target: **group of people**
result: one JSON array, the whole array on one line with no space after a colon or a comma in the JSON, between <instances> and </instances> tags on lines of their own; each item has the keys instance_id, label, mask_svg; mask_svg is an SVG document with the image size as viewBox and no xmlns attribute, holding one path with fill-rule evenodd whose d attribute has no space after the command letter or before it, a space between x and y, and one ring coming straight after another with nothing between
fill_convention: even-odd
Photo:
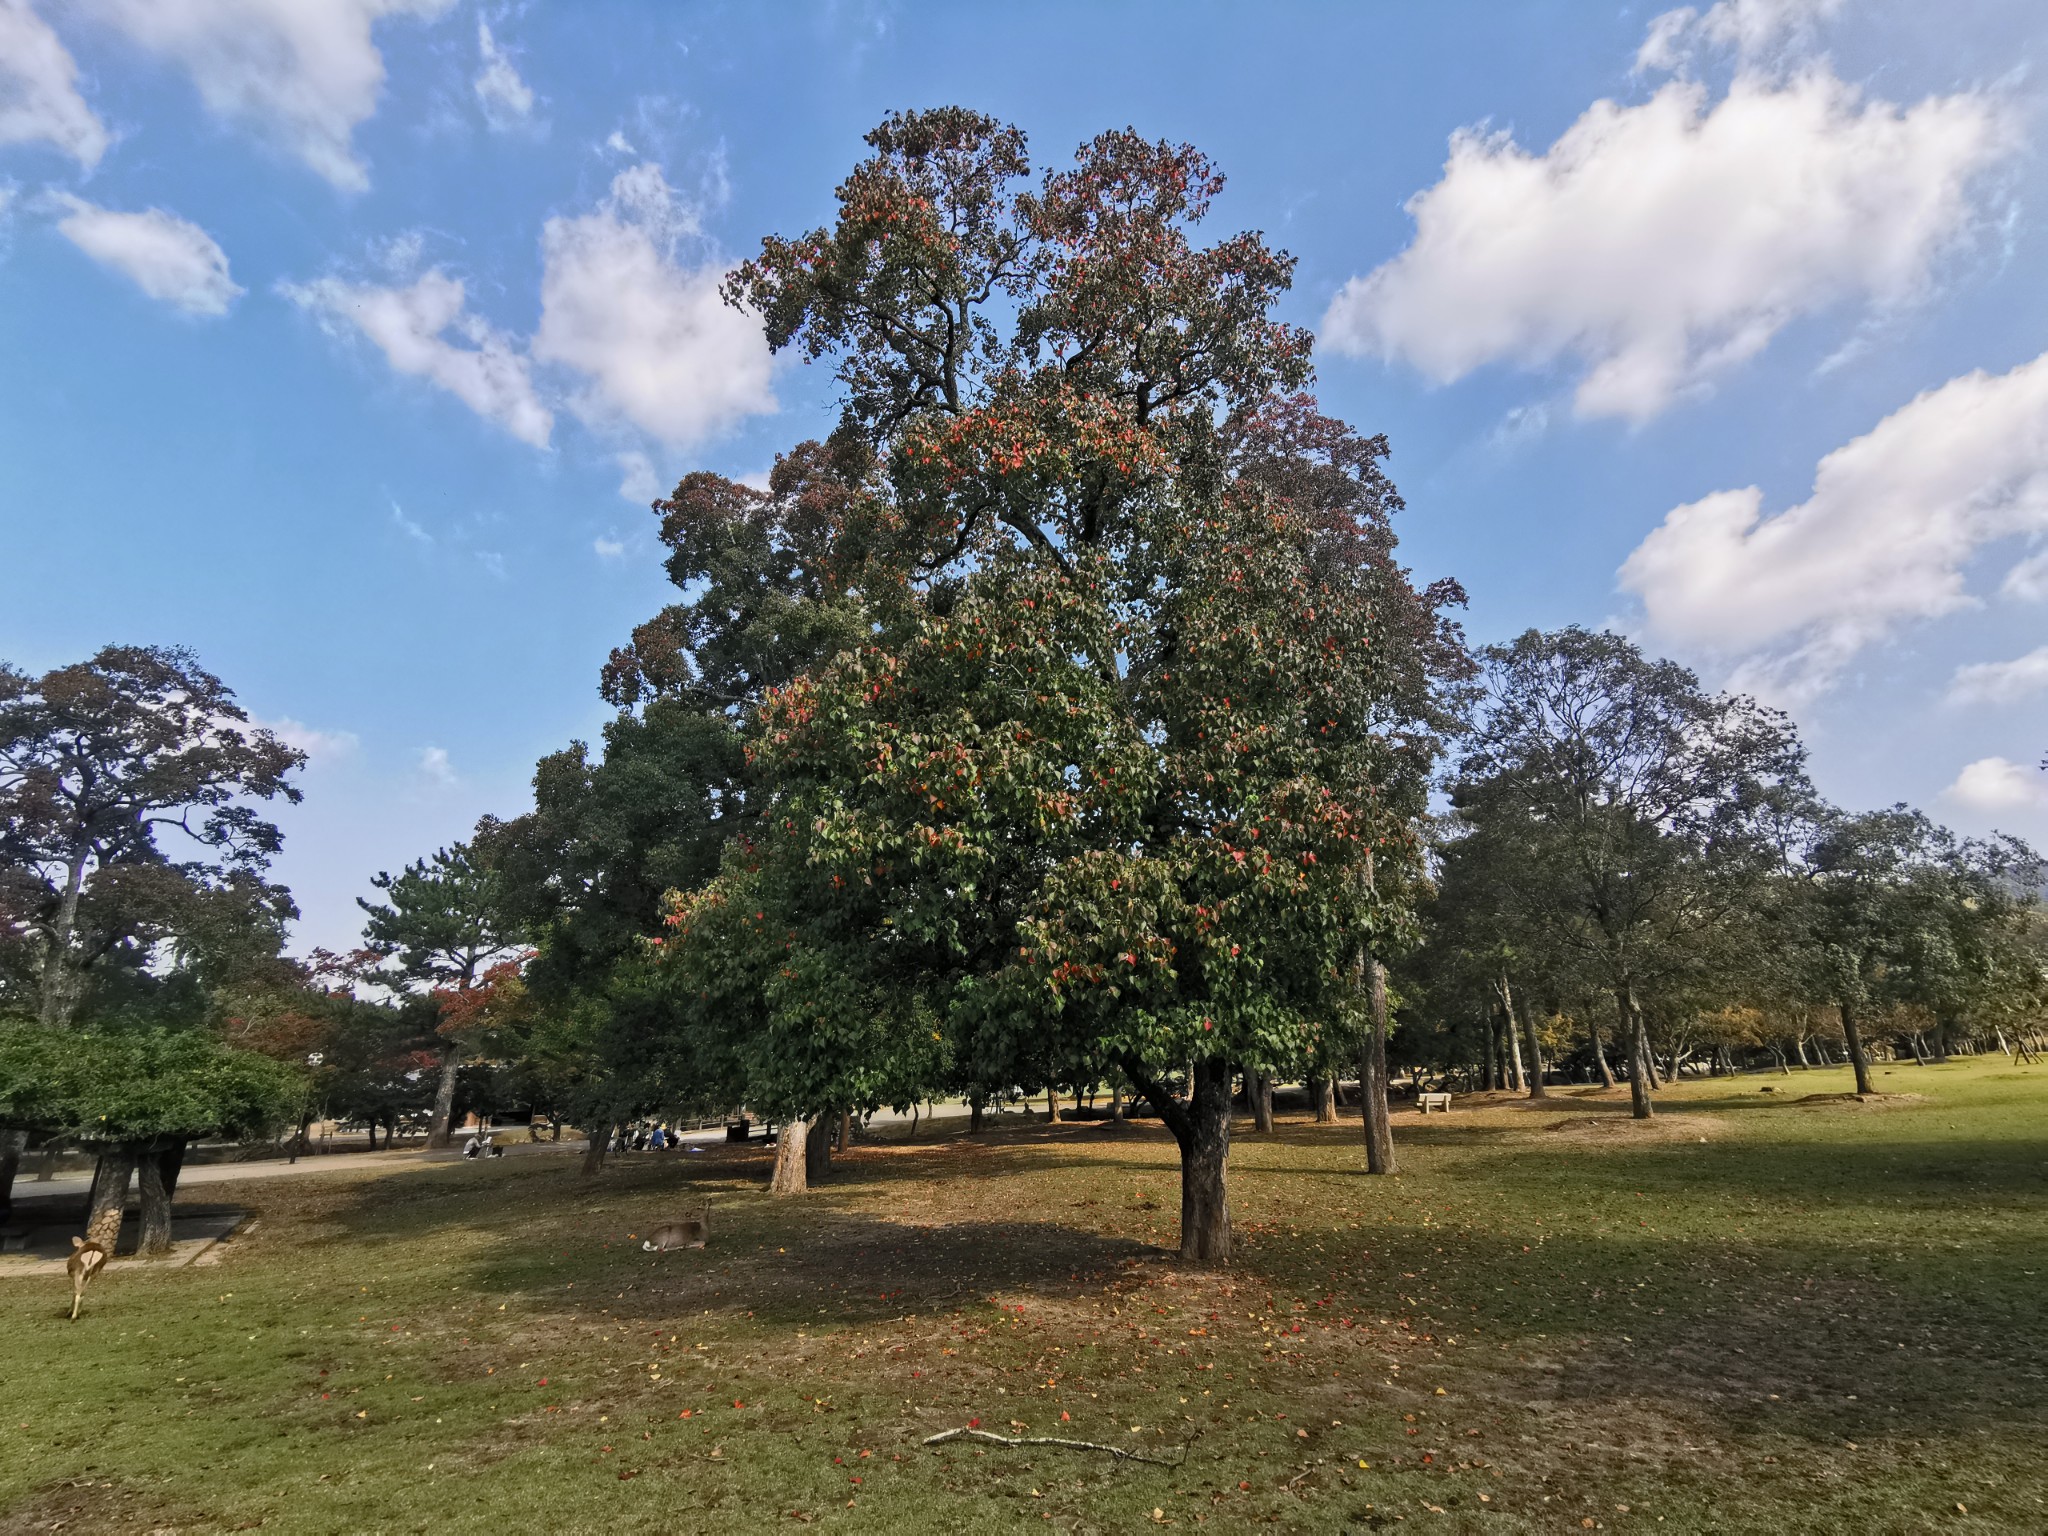
<instances>
[{"instance_id":1,"label":"group of people","mask_svg":"<svg viewBox=\"0 0 2048 1536\"><path fill-rule=\"evenodd\" d=\"M680 1144L680 1135L661 1123L642 1123L638 1125L622 1126L615 1131L610 1151L614 1153L633 1151L661 1151Z\"/></svg>"}]
</instances>

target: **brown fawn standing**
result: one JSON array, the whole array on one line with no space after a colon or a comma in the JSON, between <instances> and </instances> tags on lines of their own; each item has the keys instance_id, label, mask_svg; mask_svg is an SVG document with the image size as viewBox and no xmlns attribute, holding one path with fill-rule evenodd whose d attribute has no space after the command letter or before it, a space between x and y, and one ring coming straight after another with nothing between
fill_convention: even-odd
<instances>
[{"instance_id":1,"label":"brown fawn standing","mask_svg":"<svg viewBox=\"0 0 2048 1536\"><path fill-rule=\"evenodd\" d=\"M667 1224L654 1229L643 1242L643 1251L663 1252L679 1248L704 1248L708 1232L708 1207L704 1207L698 1216Z\"/></svg>"},{"instance_id":2,"label":"brown fawn standing","mask_svg":"<svg viewBox=\"0 0 2048 1536\"><path fill-rule=\"evenodd\" d=\"M77 1321L86 1285L97 1275L107 1262L107 1252L99 1243L75 1236L72 1240L72 1252L67 1261L67 1273L71 1281L74 1295L70 1318Z\"/></svg>"}]
</instances>

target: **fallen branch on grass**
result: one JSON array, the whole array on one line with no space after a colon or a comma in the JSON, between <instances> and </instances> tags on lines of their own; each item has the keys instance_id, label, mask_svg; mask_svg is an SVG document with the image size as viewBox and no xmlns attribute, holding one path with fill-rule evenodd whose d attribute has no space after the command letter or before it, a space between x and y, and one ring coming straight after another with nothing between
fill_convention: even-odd
<instances>
[{"instance_id":1,"label":"fallen branch on grass","mask_svg":"<svg viewBox=\"0 0 2048 1536\"><path fill-rule=\"evenodd\" d=\"M1107 1444L1057 1437L1004 1437L988 1431L974 1428L954 1428L926 1437L922 1444L929 1446L964 1438L980 1440L1009 1448L1039 1446L1104 1452L1118 1459L1176 1468L1185 1460L1187 1445L1180 1446L1181 1455L1171 1460Z\"/></svg>"}]
</instances>

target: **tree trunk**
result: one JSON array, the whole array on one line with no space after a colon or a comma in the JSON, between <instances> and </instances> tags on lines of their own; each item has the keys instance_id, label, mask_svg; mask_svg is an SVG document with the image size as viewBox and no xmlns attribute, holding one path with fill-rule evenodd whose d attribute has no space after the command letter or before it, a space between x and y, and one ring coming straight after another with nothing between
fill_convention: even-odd
<instances>
[{"instance_id":1,"label":"tree trunk","mask_svg":"<svg viewBox=\"0 0 2048 1536\"><path fill-rule=\"evenodd\" d=\"M1482 1032L1483 1044L1483 1055L1481 1077L1483 1091L1493 1092L1497 1085L1497 1038L1491 1008L1486 1014Z\"/></svg>"},{"instance_id":2,"label":"tree trunk","mask_svg":"<svg viewBox=\"0 0 2048 1536\"><path fill-rule=\"evenodd\" d=\"M1115 1122L1121 1122L1124 1117L1123 1101L1121 1091L1121 1080L1111 1084L1110 1121Z\"/></svg>"},{"instance_id":3,"label":"tree trunk","mask_svg":"<svg viewBox=\"0 0 2048 1536\"><path fill-rule=\"evenodd\" d=\"M842 1110L839 1117L836 1141L836 1149L842 1156L850 1151L854 1131L853 1118L850 1110Z\"/></svg>"},{"instance_id":4,"label":"tree trunk","mask_svg":"<svg viewBox=\"0 0 2048 1536\"><path fill-rule=\"evenodd\" d=\"M1262 1071L1252 1072L1245 1073L1247 1094L1250 1100L1256 1131L1260 1134L1271 1134L1274 1129L1273 1106L1273 1081L1270 1075Z\"/></svg>"},{"instance_id":5,"label":"tree trunk","mask_svg":"<svg viewBox=\"0 0 2048 1536\"><path fill-rule=\"evenodd\" d=\"M1589 1011L1586 1019L1592 1053L1603 1089L1612 1090L1617 1084L1606 1056L1597 1020Z\"/></svg>"},{"instance_id":6,"label":"tree trunk","mask_svg":"<svg viewBox=\"0 0 2048 1536\"><path fill-rule=\"evenodd\" d=\"M1629 1076L1633 1117L1640 1120L1652 1118L1654 1113L1650 1095L1652 1067L1650 1061L1651 1053L1642 1011L1635 1001L1631 985L1624 981L1617 989L1618 1010L1629 1045Z\"/></svg>"},{"instance_id":7,"label":"tree trunk","mask_svg":"<svg viewBox=\"0 0 2048 1536\"><path fill-rule=\"evenodd\" d=\"M1055 1086L1049 1084L1047 1088L1048 1118L1048 1124L1057 1124L1059 1117L1059 1106L1060 1102L1058 1090Z\"/></svg>"},{"instance_id":8,"label":"tree trunk","mask_svg":"<svg viewBox=\"0 0 2048 1536\"><path fill-rule=\"evenodd\" d=\"M607 1121L586 1130L586 1149L581 1162L580 1175L587 1178L595 1176L603 1166L613 1138L615 1128L612 1122Z\"/></svg>"},{"instance_id":9,"label":"tree trunk","mask_svg":"<svg viewBox=\"0 0 2048 1536\"><path fill-rule=\"evenodd\" d=\"M1315 1123L1326 1125L1337 1123L1338 1118L1334 1077L1324 1074L1312 1080L1310 1084Z\"/></svg>"},{"instance_id":10,"label":"tree trunk","mask_svg":"<svg viewBox=\"0 0 2048 1536\"><path fill-rule=\"evenodd\" d=\"M1841 1020L1854 1075L1856 1094L1872 1094L1876 1092L1872 1082L1867 1055L1862 1041L1860 1029L1853 1007L1846 1002L1839 1005Z\"/></svg>"},{"instance_id":11,"label":"tree trunk","mask_svg":"<svg viewBox=\"0 0 2048 1536\"><path fill-rule=\"evenodd\" d=\"M1376 959L1362 962L1368 994L1368 1024L1361 1050L1360 1073L1360 1101L1369 1175L1393 1175L1397 1170L1391 1126L1386 1056L1387 1000L1384 969Z\"/></svg>"},{"instance_id":12,"label":"tree trunk","mask_svg":"<svg viewBox=\"0 0 2048 1536\"><path fill-rule=\"evenodd\" d=\"M172 1198L163 1176L163 1159L167 1151L145 1146L137 1152L136 1163L139 1174L140 1228L137 1251L140 1256L149 1257L161 1256L170 1252L172 1237L171 1222Z\"/></svg>"},{"instance_id":13,"label":"tree trunk","mask_svg":"<svg viewBox=\"0 0 2048 1536\"><path fill-rule=\"evenodd\" d=\"M452 1117L459 1060L459 1046L450 1040L443 1046L442 1060L427 1145L431 1149L444 1149L451 1145L452 1138Z\"/></svg>"},{"instance_id":14,"label":"tree trunk","mask_svg":"<svg viewBox=\"0 0 2048 1536\"><path fill-rule=\"evenodd\" d=\"M27 1131L16 1130L0 1132L0 1217L4 1217L11 1209L12 1190L27 1140Z\"/></svg>"},{"instance_id":15,"label":"tree trunk","mask_svg":"<svg viewBox=\"0 0 2048 1536\"><path fill-rule=\"evenodd\" d=\"M107 1144L100 1153L91 1197L85 1236L90 1241L97 1242L110 1256L114 1252L135 1170L136 1158L131 1143Z\"/></svg>"},{"instance_id":16,"label":"tree trunk","mask_svg":"<svg viewBox=\"0 0 2048 1536\"><path fill-rule=\"evenodd\" d=\"M828 1115L821 1114L809 1120L809 1130L805 1144L805 1174L807 1187L823 1181L829 1173L832 1150Z\"/></svg>"},{"instance_id":17,"label":"tree trunk","mask_svg":"<svg viewBox=\"0 0 2048 1536\"><path fill-rule=\"evenodd\" d=\"M807 1148L810 1127L809 1120L793 1119L783 1123L780 1130L775 1164L769 1191L774 1196L792 1196L806 1193L808 1188L807 1171L808 1167Z\"/></svg>"},{"instance_id":18,"label":"tree trunk","mask_svg":"<svg viewBox=\"0 0 2048 1536\"><path fill-rule=\"evenodd\" d=\"M1230 1066L1223 1062L1198 1063L1184 1120L1185 1138L1179 1136L1182 1158L1181 1259L1188 1262L1225 1263L1232 1257L1232 1233L1227 1201L1226 1175L1230 1128Z\"/></svg>"},{"instance_id":19,"label":"tree trunk","mask_svg":"<svg viewBox=\"0 0 2048 1536\"><path fill-rule=\"evenodd\" d=\"M1949 1020L1944 1016L1937 1015L1932 1035L1932 1055L1935 1063L1944 1064L1948 1061L1950 1052L1949 1037Z\"/></svg>"},{"instance_id":20,"label":"tree trunk","mask_svg":"<svg viewBox=\"0 0 2048 1536\"><path fill-rule=\"evenodd\" d=\"M51 934L45 954L41 983L39 1022L46 1027L63 1027L70 1024L77 1000L77 977L71 965L72 940L75 934L87 853L80 850L67 867L65 887L60 897L55 929Z\"/></svg>"},{"instance_id":21,"label":"tree trunk","mask_svg":"<svg viewBox=\"0 0 2048 1536\"><path fill-rule=\"evenodd\" d=\"M1535 1020L1525 991L1519 999L1519 1012L1523 1043L1526 1047L1527 1059L1525 1076L1527 1096L1532 1099L1542 1099L1547 1096L1544 1081L1545 1070Z\"/></svg>"},{"instance_id":22,"label":"tree trunk","mask_svg":"<svg viewBox=\"0 0 2048 1536\"><path fill-rule=\"evenodd\" d=\"M174 1198L179 1184L189 1142L180 1137L157 1153L161 1180L167 1201Z\"/></svg>"},{"instance_id":23,"label":"tree trunk","mask_svg":"<svg viewBox=\"0 0 2048 1536\"><path fill-rule=\"evenodd\" d=\"M970 1100L970 1123L969 1130L970 1134L977 1133L983 1128L983 1122L984 1112L982 1095L976 1094Z\"/></svg>"},{"instance_id":24,"label":"tree trunk","mask_svg":"<svg viewBox=\"0 0 2048 1536\"><path fill-rule=\"evenodd\" d=\"M1526 1091L1527 1081L1514 1005L1515 997L1508 976L1503 971L1496 980L1496 989L1501 1005L1501 1028L1505 1038L1504 1054L1508 1062L1510 1081L1513 1091L1520 1093Z\"/></svg>"}]
</instances>

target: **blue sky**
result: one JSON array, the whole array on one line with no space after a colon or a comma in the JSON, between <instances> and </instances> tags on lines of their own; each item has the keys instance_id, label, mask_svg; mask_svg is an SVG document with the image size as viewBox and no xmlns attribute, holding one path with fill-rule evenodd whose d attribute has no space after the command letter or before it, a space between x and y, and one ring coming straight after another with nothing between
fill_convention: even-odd
<instances>
[{"instance_id":1,"label":"blue sky","mask_svg":"<svg viewBox=\"0 0 2048 1536\"><path fill-rule=\"evenodd\" d=\"M1694 9L1484 0L1332 5L475 4L473 0L0 0L0 657L39 670L115 641L190 644L253 711L313 752L279 869L305 910L300 943L347 944L369 876L523 806L535 758L603 724L595 677L606 652L666 598L645 500L691 467L749 476L828 422L828 379L766 355L754 326L712 301L718 273L761 236L820 224L865 130L891 109L959 101L1019 123L1043 165L1110 125L1199 144L1230 176L1214 227L1259 227L1300 259L1287 317L1318 330L1325 405L1393 441L1405 553L1421 575L1463 580L1478 640L1569 622L1610 623L1797 714L1825 791L1852 807L1909 799L1964 830L2048 831L2048 393L2048 192L2041 90L2048 22L2035 0L1699 0Z\"/></svg>"}]
</instances>

